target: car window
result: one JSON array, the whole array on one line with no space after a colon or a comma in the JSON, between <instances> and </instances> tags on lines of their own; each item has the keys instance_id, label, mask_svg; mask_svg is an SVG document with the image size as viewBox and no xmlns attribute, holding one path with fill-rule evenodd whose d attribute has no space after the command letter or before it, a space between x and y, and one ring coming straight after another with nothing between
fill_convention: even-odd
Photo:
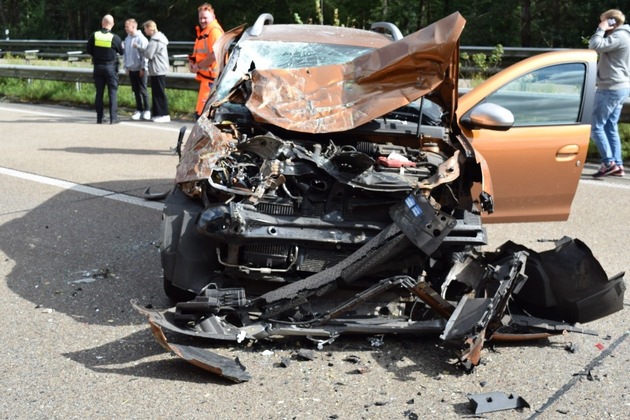
<instances>
[{"instance_id":1,"label":"car window","mask_svg":"<svg viewBox=\"0 0 630 420\"><path fill-rule=\"evenodd\" d=\"M569 124L578 122L581 108L582 91L585 83L586 69L585 65L580 63L569 63L542 68L516 79L504 86L488 97L487 101L500 105L508 109L513 113L515 121L514 126L527 126L546 125Z\"/></svg>"},{"instance_id":2,"label":"car window","mask_svg":"<svg viewBox=\"0 0 630 420\"><path fill-rule=\"evenodd\" d=\"M244 74L253 69L265 70L313 67L334 64L342 64L373 50L373 48L356 46L309 43L301 42L258 41L248 40L240 43L234 50L219 83L218 90L219 97L223 97Z\"/></svg>"}]
</instances>

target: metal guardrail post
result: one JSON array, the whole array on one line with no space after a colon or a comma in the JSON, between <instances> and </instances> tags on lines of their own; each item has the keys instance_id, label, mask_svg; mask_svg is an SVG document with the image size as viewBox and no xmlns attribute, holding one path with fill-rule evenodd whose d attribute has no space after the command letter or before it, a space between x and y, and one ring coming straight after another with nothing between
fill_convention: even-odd
<instances>
[{"instance_id":1,"label":"metal guardrail post","mask_svg":"<svg viewBox=\"0 0 630 420\"><path fill-rule=\"evenodd\" d=\"M188 65L188 54L175 54L171 56L171 63L172 71L177 73L179 69Z\"/></svg>"},{"instance_id":2,"label":"metal guardrail post","mask_svg":"<svg viewBox=\"0 0 630 420\"><path fill-rule=\"evenodd\" d=\"M80 61L80 56L83 52L79 50L77 51L69 51L67 52L68 58L68 62L71 63L76 63ZM82 86L80 81L76 81L75 84L75 88L77 92L81 91Z\"/></svg>"},{"instance_id":3,"label":"metal guardrail post","mask_svg":"<svg viewBox=\"0 0 630 420\"><path fill-rule=\"evenodd\" d=\"M37 60L38 56L39 50L35 49L31 50L25 50L24 53L24 57L26 64L30 64L30 61L33 60Z\"/></svg>"}]
</instances>

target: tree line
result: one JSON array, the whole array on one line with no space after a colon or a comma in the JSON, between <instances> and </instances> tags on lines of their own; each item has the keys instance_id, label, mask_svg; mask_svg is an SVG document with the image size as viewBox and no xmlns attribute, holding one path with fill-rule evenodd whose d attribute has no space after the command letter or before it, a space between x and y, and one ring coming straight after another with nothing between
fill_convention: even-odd
<instances>
[{"instance_id":1,"label":"tree line","mask_svg":"<svg viewBox=\"0 0 630 420\"><path fill-rule=\"evenodd\" d=\"M387 21L395 23L405 36L458 10L468 21L461 40L462 45L491 46L500 44L506 47L585 48L585 40L595 31L601 12L615 7L627 14L630 21L630 0L618 1L517 0L513 1L479 0L264 0L249 1L229 0L210 0L219 21L226 31L241 24L252 24L261 13L271 13L276 23L312 23L367 28L375 21ZM92 32L99 29L102 16L108 13L116 18L115 32L124 37L124 20L133 16L140 24L148 19L156 20L159 29L172 41L186 41L194 39L197 22L197 8L204 0L133 0L117 1L89 0L0 0L0 36L16 39L87 39Z\"/></svg>"}]
</instances>

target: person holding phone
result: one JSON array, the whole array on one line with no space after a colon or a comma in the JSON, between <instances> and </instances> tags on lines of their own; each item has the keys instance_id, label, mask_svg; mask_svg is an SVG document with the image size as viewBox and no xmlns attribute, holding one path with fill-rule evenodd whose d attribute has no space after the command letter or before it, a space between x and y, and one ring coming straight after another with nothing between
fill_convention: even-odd
<instances>
[{"instance_id":1,"label":"person holding phone","mask_svg":"<svg viewBox=\"0 0 630 420\"><path fill-rule=\"evenodd\" d=\"M595 143L600 154L601 166L592 177L599 178L606 176L624 176L625 172L622 159L621 142L618 131L618 123L624 102L630 94L630 26L625 23L625 15L617 9L612 9L600 14L600 22L595 32L589 40L589 48L595 50L599 55L596 83L596 88L591 127L591 138Z\"/></svg>"}]
</instances>

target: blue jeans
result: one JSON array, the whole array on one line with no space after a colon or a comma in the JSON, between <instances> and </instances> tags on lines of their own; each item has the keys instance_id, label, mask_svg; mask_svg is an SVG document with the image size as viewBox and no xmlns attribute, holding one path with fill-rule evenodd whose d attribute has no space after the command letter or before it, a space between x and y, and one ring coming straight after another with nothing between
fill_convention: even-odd
<instances>
[{"instance_id":1,"label":"blue jeans","mask_svg":"<svg viewBox=\"0 0 630 420\"><path fill-rule=\"evenodd\" d=\"M595 95L593 117L591 127L591 138L595 143L599 151L601 158L601 162L605 164L615 163L619 165L623 165L621 154L621 143L618 131L618 122L624 101L630 94L630 89L608 90L597 89Z\"/></svg>"}]
</instances>

